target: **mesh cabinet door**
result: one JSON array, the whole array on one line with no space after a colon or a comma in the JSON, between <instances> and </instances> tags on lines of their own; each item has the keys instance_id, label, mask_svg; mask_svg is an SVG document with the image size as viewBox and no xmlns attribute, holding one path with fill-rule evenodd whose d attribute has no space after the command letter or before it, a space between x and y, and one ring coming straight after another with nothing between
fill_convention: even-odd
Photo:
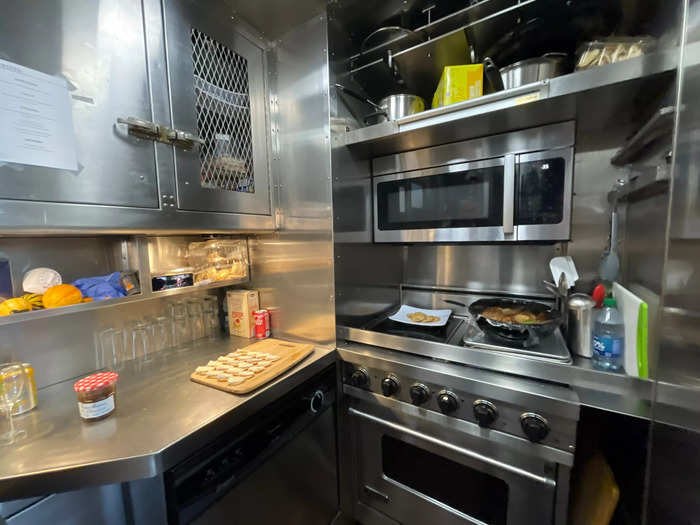
<instances>
[{"instance_id":1,"label":"mesh cabinet door","mask_svg":"<svg viewBox=\"0 0 700 525\"><path fill-rule=\"evenodd\" d=\"M205 142L191 151L175 150L177 196L179 209L270 215L270 201L268 175L263 50L235 30L230 14L222 3L210 1L177 0L164 2L169 74L171 88L173 128L196 133Z\"/></svg>"}]
</instances>

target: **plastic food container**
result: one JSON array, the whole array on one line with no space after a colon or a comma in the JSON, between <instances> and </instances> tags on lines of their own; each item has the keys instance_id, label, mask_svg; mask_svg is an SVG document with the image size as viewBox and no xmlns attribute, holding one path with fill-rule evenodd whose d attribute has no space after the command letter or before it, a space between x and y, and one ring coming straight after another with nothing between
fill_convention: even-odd
<instances>
[{"instance_id":1,"label":"plastic food container","mask_svg":"<svg viewBox=\"0 0 700 525\"><path fill-rule=\"evenodd\" d=\"M78 381L74 385L74 389L77 395L78 408L82 420L88 422L92 422L104 419L113 413L116 408L116 384L118 377L118 373L109 371L111 372L103 372L90 375Z\"/></svg>"},{"instance_id":2,"label":"plastic food container","mask_svg":"<svg viewBox=\"0 0 700 525\"><path fill-rule=\"evenodd\" d=\"M194 279L194 284L204 284L212 282L240 279L248 277L248 256L247 241L243 239L212 239L207 241L190 243L188 249L188 262L193 267Z\"/></svg>"},{"instance_id":3,"label":"plastic food container","mask_svg":"<svg viewBox=\"0 0 700 525\"><path fill-rule=\"evenodd\" d=\"M649 36L639 36L635 37L611 37L593 41L587 42L580 46L576 53L578 57L576 68L578 70L620 62L632 58L644 55L654 50L656 46L656 39Z\"/></svg>"}]
</instances>

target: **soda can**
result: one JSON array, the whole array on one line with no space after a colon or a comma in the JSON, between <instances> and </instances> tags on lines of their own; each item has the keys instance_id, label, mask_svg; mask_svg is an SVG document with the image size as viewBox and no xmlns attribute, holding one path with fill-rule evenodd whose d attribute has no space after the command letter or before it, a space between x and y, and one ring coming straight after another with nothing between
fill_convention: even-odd
<instances>
[{"instance_id":1,"label":"soda can","mask_svg":"<svg viewBox=\"0 0 700 525\"><path fill-rule=\"evenodd\" d=\"M264 312L265 337L270 337L271 333L271 329L270 316L269 311L265 309Z\"/></svg>"},{"instance_id":2,"label":"soda can","mask_svg":"<svg viewBox=\"0 0 700 525\"><path fill-rule=\"evenodd\" d=\"M254 311L254 334L255 338L259 339L263 339L267 337L266 332L266 327L265 316L267 313L267 311L263 309Z\"/></svg>"}]
</instances>

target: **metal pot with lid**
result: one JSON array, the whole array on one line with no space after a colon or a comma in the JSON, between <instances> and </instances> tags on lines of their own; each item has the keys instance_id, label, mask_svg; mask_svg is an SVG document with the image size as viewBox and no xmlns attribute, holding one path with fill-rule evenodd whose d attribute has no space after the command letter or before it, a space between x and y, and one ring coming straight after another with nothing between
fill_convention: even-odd
<instances>
[{"instance_id":1,"label":"metal pot with lid","mask_svg":"<svg viewBox=\"0 0 700 525\"><path fill-rule=\"evenodd\" d=\"M395 120L424 111L425 107L424 99L420 96L406 93L389 95L381 99L378 104L369 99L342 85L336 83L334 86L342 92L370 105L377 110L363 117L365 124L372 123L377 123Z\"/></svg>"}]
</instances>

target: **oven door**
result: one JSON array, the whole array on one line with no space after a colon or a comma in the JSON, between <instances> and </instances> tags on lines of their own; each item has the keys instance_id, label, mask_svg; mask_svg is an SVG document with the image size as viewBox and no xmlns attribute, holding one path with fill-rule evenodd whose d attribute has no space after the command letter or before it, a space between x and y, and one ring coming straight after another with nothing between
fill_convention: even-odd
<instances>
[{"instance_id":1,"label":"oven door","mask_svg":"<svg viewBox=\"0 0 700 525\"><path fill-rule=\"evenodd\" d=\"M514 224L515 155L508 155L498 158L380 176L373 179L374 201L374 242L427 242L504 241L517 239L517 229Z\"/></svg>"},{"instance_id":2,"label":"oven door","mask_svg":"<svg viewBox=\"0 0 700 525\"><path fill-rule=\"evenodd\" d=\"M518 155L516 164L515 221L518 234L518 241L545 240L568 240L570 236L571 203L573 179L573 148L559 149Z\"/></svg>"},{"instance_id":3,"label":"oven door","mask_svg":"<svg viewBox=\"0 0 700 525\"><path fill-rule=\"evenodd\" d=\"M445 525L470 523L496 525L541 525L553 523L556 487L556 465L515 453L488 437L492 431L483 428L483 437L467 435L402 414L399 421L380 415L362 404L348 409L353 435L358 509L368 506L403 525L434 523Z\"/></svg>"}]
</instances>

